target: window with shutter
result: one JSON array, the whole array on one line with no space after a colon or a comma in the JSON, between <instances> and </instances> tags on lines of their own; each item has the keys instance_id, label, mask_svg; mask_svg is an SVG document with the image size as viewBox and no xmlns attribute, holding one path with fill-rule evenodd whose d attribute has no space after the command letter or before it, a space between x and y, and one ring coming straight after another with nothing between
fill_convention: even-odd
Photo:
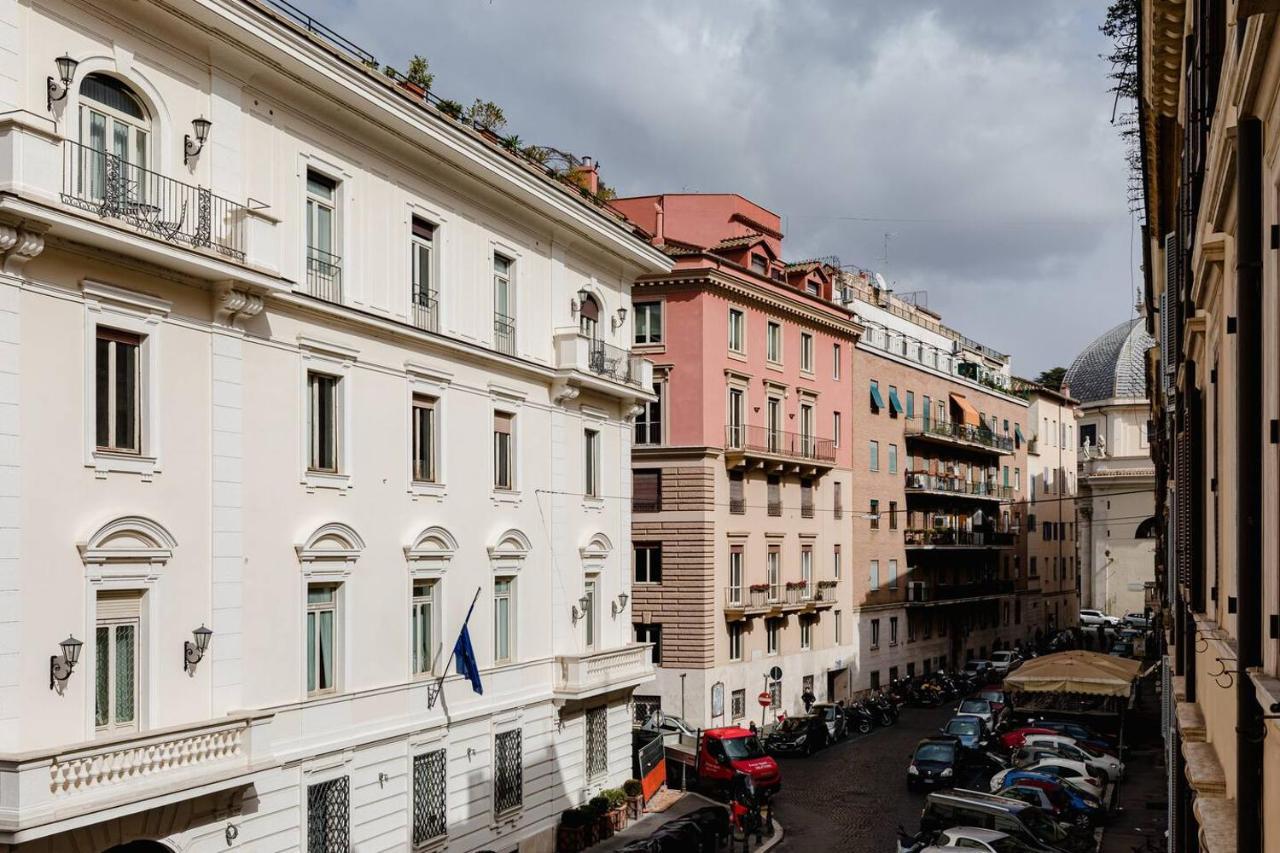
<instances>
[{"instance_id":1,"label":"window with shutter","mask_svg":"<svg viewBox=\"0 0 1280 853\"><path fill-rule=\"evenodd\" d=\"M745 514L745 498L744 494L745 480L745 472L741 470L734 470L729 472L730 496L730 512L734 514Z\"/></svg>"},{"instance_id":2,"label":"window with shutter","mask_svg":"<svg viewBox=\"0 0 1280 853\"><path fill-rule=\"evenodd\" d=\"M658 512L662 510L661 491L661 469L643 469L633 471L633 512Z\"/></svg>"}]
</instances>

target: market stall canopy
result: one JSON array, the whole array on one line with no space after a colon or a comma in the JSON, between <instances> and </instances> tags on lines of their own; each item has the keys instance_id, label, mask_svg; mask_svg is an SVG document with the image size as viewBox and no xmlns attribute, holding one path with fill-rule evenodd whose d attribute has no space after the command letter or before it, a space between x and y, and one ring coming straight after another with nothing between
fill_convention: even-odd
<instances>
[{"instance_id":1,"label":"market stall canopy","mask_svg":"<svg viewBox=\"0 0 1280 853\"><path fill-rule=\"evenodd\" d=\"M1071 650L1035 658L1025 663L1004 680L1005 690L1014 691L1091 694L1109 696L1127 696L1141 668L1139 661L1082 650Z\"/></svg>"}]
</instances>

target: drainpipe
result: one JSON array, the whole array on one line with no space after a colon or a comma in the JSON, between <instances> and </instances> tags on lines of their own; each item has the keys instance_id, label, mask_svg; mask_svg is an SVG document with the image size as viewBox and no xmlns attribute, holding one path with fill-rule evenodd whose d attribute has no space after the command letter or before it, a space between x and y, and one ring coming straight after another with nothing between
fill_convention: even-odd
<instances>
[{"instance_id":1,"label":"drainpipe","mask_svg":"<svg viewBox=\"0 0 1280 853\"><path fill-rule=\"evenodd\" d=\"M1237 138L1237 197L1238 201L1236 338L1237 370L1236 420L1237 428L1236 460L1238 600L1236 636L1239 654L1236 668L1237 716L1236 739L1237 754L1236 802L1257 805L1263 802L1261 709L1248 669L1261 665L1261 627L1262 491L1257 462L1263 451L1262 409L1263 223L1263 135L1261 119L1253 115L1239 119ZM1247 807L1240 810L1237 823L1237 851L1262 850L1261 808Z\"/></svg>"}]
</instances>

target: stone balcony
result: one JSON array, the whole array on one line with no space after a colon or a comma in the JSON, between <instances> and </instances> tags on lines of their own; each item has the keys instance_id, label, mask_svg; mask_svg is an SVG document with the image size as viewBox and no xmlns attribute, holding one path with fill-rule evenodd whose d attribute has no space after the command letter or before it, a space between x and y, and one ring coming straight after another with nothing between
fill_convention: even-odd
<instances>
[{"instance_id":1,"label":"stone balcony","mask_svg":"<svg viewBox=\"0 0 1280 853\"><path fill-rule=\"evenodd\" d=\"M76 827L79 819L92 816L92 821L118 817L250 784L249 775L273 763L265 732L272 714L249 714L102 739L76 745L0 756L0 844L19 843Z\"/></svg>"},{"instance_id":2,"label":"stone balcony","mask_svg":"<svg viewBox=\"0 0 1280 853\"><path fill-rule=\"evenodd\" d=\"M829 580L813 582L808 584L791 583L770 588L766 585L725 587L724 610L727 618L734 621L754 616L774 617L789 613L802 613L830 609L836 603L838 582Z\"/></svg>"},{"instance_id":3,"label":"stone balcony","mask_svg":"<svg viewBox=\"0 0 1280 853\"><path fill-rule=\"evenodd\" d=\"M614 395L622 394L640 399L652 398L653 365L651 361L629 351L580 334L575 331L556 334L554 340L557 372L562 386L573 388L586 388Z\"/></svg>"},{"instance_id":4,"label":"stone balcony","mask_svg":"<svg viewBox=\"0 0 1280 853\"><path fill-rule=\"evenodd\" d=\"M561 701L579 701L612 691L633 688L651 680L657 675L652 659L652 643L634 643L619 648L568 655L557 656L555 660L555 681L553 691L554 698Z\"/></svg>"}]
</instances>

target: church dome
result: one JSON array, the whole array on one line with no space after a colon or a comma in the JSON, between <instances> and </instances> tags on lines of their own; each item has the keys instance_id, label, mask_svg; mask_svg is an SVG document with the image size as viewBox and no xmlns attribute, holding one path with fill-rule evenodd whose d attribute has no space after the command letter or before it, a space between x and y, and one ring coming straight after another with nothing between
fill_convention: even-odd
<instances>
[{"instance_id":1,"label":"church dome","mask_svg":"<svg viewBox=\"0 0 1280 853\"><path fill-rule=\"evenodd\" d=\"M1073 362L1064 377L1064 382L1073 398L1084 404L1112 398L1146 398L1145 365L1145 352L1155 344L1153 338L1147 334L1141 319L1133 319L1122 323L1109 330L1089 344Z\"/></svg>"}]
</instances>

